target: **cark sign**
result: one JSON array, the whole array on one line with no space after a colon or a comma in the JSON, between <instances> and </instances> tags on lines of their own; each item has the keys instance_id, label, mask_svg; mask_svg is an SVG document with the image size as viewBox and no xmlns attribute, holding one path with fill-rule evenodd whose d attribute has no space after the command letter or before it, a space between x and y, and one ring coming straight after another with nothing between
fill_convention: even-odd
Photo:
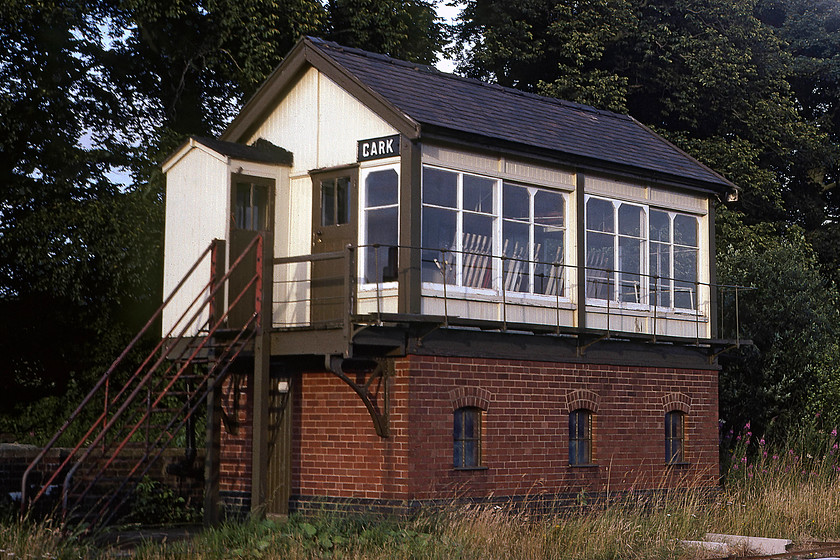
<instances>
[{"instance_id":1,"label":"cark sign","mask_svg":"<svg viewBox=\"0 0 840 560\"><path fill-rule=\"evenodd\" d=\"M400 151L400 135L395 135L358 141L358 161L364 161L389 157L399 155Z\"/></svg>"}]
</instances>

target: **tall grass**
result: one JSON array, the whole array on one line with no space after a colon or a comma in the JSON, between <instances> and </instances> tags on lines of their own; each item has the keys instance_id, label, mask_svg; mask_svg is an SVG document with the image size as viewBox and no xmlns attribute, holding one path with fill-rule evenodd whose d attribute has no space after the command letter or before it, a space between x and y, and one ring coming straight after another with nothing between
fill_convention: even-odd
<instances>
[{"instance_id":1,"label":"tall grass","mask_svg":"<svg viewBox=\"0 0 840 560\"><path fill-rule=\"evenodd\" d=\"M203 532L190 541L162 544L149 543L135 550L134 557L148 560L232 558L298 559L311 558L384 559L403 558L430 559L597 559L685 559L701 557L702 552L682 545L681 540L700 540L706 532L787 538L804 545L820 540L840 540L840 462L837 432L816 430L773 447L753 438L748 426L741 436L725 442L728 468L721 491L711 495L701 490L667 490L664 486L654 494L624 496L602 503L546 515L533 515L528 508L488 506L453 507L443 511L425 513L411 519L383 519L324 515L307 518L293 516L286 520L231 524ZM108 553L63 536L50 524L11 522L0 525L0 558L88 558Z\"/></svg>"}]
</instances>

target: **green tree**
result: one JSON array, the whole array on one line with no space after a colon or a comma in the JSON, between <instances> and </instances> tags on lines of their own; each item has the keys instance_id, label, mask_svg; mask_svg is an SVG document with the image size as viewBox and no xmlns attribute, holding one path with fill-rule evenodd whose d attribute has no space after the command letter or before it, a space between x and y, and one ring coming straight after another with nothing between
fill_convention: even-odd
<instances>
[{"instance_id":1,"label":"green tree","mask_svg":"<svg viewBox=\"0 0 840 560\"><path fill-rule=\"evenodd\" d=\"M840 354L837 342L840 337L839 295L835 286L827 282L820 273L816 257L798 226L780 232L768 231L766 225L744 229L748 236L736 245L722 247L719 274L724 282L754 288L741 293L740 311L742 334L754 343L722 357L725 374L720 377L720 413L737 431L748 421L752 421L753 431L783 438L787 429L798 424L809 412L831 413L840 407L840 393L837 389L840 376ZM835 419L840 419L840 413L833 412Z\"/></svg>"},{"instance_id":2,"label":"green tree","mask_svg":"<svg viewBox=\"0 0 840 560\"><path fill-rule=\"evenodd\" d=\"M447 37L447 26L437 17L435 7L436 1L422 0L329 0L326 5L329 16L327 38L347 46L359 48L422 64L434 64L446 43Z\"/></svg>"}]
</instances>

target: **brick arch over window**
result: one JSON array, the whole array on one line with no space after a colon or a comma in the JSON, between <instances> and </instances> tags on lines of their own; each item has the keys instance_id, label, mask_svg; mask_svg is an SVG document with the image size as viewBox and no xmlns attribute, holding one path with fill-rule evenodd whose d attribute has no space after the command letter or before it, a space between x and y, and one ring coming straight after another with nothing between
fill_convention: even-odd
<instances>
[{"instance_id":1,"label":"brick arch over window","mask_svg":"<svg viewBox=\"0 0 840 560\"><path fill-rule=\"evenodd\" d=\"M600 402L600 396L593 391L580 389L573 391L566 396L566 401L567 407L566 411L570 413L579 409L585 409L590 411L593 413L598 413Z\"/></svg>"},{"instance_id":2,"label":"brick arch over window","mask_svg":"<svg viewBox=\"0 0 840 560\"><path fill-rule=\"evenodd\" d=\"M682 393L670 393L663 396L662 399L663 411L667 413L671 411L679 411L689 415L691 407L691 399L689 396Z\"/></svg>"},{"instance_id":3,"label":"brick arch over window","mask_svg":"<svg viewBox=\"0 0 840 560\"><path fill-rule=\"evenodd\" d=\"M449 394L452 405L452 409L455 410L465 407L475 407L487 412L493 396L491 392L483 388L471 386L459 387L450 391Z\"/></svg>"}]
</instances>

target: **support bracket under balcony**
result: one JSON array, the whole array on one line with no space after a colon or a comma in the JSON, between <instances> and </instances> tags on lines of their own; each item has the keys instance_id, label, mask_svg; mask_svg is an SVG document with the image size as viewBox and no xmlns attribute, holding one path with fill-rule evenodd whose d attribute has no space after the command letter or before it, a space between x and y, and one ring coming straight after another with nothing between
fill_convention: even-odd
<instances>
[{"instance_id":1,"label":"support bracket under balcony","mask_svg":"<svg viewBox=\"0 0 840 560\"><path fill-rule=\"evenodd\" d=\"M389 414L390 410L390 379L393 375L393 361L384 358L370 359L343 358L339 356L326 356L325 360L327 369L351 387L356 394L360 397L373 421L375 432L384 439L390 436Z\"/></svg>"}]
</instances>

